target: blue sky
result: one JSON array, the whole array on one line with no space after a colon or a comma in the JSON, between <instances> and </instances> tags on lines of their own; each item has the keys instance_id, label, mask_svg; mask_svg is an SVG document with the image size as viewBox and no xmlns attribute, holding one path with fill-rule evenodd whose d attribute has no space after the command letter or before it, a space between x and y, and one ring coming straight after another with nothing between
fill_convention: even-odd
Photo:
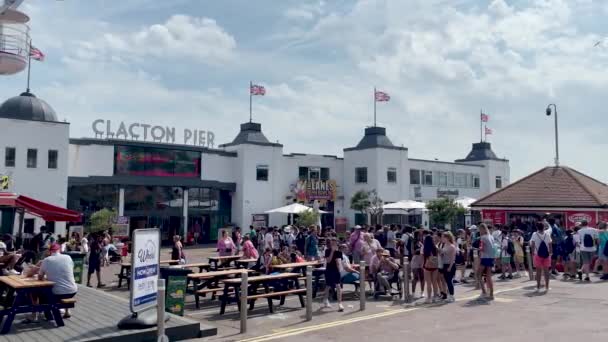
<instances>
[{"instance_id":1,"label":"blue sky","mask_svg":"<svg viewBox=\"0 0 608 342\"><path fill-rule=\"evenodd\" d=\"M577 0L365 0L313 1L230 0L216 1L182 0L75 1L26 0L21 9L30 15L33 43L47 54L47 61L32 65L32 91L55 107L59 117L70 122L72 137L92 136L91 121L100 118L214 130L217 143L229 142L237 133L238 125L248 119L248 82L252 80L267 87L267 97L254 99L254 120L262 123L267 138L284 144L284 153L295 152L342 155L342 148L354 146L362 136L364 126L372 124L372 90L374 85L392 95L391 102L378 104L378 125L386 126L393 143L409 147L410 157L449 160L464 157L479 138L479 112L481 108L492 117L488 125L495 133L488 138L497 154L510 160L513 181L553 162L553 121L544 115L546 104L556 102L560 114L561 162L608 182L606 129L608 121L603 97L608 85L608 42L594 49L595 42L608 35L605 18L608 13L607 1ZM23 91L26 73L5 77L0 85L0 97L7 98Z\"/></svg>"}]
</instances>

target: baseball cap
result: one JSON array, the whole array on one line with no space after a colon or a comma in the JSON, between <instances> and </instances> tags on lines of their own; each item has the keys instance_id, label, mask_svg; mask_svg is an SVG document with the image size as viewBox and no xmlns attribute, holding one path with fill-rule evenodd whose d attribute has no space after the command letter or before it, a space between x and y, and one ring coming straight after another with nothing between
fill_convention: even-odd
<instances>
[{"instance_id":1,"label":"baseball cap","mask_svg":"<svg viewBox=\"0 0 608 342\"><path fill-rule=\"evenodd\" d=\"M357 225L353 228L356 229L361 229L363 228L359 225Z\"/></svg>"}]
</instances>

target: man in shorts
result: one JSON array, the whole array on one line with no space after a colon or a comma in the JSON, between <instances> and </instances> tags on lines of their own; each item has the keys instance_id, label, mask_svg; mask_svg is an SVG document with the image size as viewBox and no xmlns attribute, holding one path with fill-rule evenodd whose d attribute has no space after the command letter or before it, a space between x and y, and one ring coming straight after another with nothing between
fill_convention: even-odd
<instances>
[{"instance_id":1,"label":"man in shorts","mask_svg":"<svg viewBox=\"0 0 608 342\"><path fill-rule=\"evenodd\" d=\"M584 281L590 282L590 276L589 278L590 269L590 265L592 260L596 254L598 234L598 230L594 228L588 226L588 222L584 219L581 223L581 228L578 232L580 241L580 250L582 265L582 271L585 275Z\"/></svg>"}]
</instances>

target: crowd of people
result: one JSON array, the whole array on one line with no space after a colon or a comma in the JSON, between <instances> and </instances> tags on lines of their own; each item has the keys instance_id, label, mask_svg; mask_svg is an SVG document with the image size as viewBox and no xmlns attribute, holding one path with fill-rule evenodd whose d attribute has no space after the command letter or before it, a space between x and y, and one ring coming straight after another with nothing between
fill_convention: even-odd
<instances>
[{"instance_id":1,"label":"crowd of people","mask_svg":"<svg viewBox=\"0 0 608 342\"><path fill-rule=\"evenodd\" d=\"M266 274L273 273L272 265L320 260L325 262L325 274L326 292L332 289L336 290L340 310L342 310L340 284L353 284L359 281L358 265L362 260L370 267L366 278L373 286L376 297L391 293L393 284L399 289L399 273L402 268L397 259L403 257L410 265L411 292L415 298L424 298L426 303L454 301L454 284L475 282L481 290L481 299L494 300L494 277L506 281L528 275L528 257L536 271L537 291L549 291L549 281L561 272L564 280L590 281L590 273L602 271L601 280L608 280L608 235L607 224L603 222L596 228L590 227L588 222L582 221L572 228L567 229L560 227L557 221L549 216L535 223L535 232L523 231L515 227L482 223L454 231L435 229L426 229L396 225L357 226L340 236L330 227L322 229L317 226L250 227L250 232L244 235L238 227L231 232L222 231L216 248L220 255L240 255L244 258L258 260L255 267ZM324 305L329 306L327 294ZM526 256L526 248L530 248L530 254Z\"/></svg>"}]
</instances>

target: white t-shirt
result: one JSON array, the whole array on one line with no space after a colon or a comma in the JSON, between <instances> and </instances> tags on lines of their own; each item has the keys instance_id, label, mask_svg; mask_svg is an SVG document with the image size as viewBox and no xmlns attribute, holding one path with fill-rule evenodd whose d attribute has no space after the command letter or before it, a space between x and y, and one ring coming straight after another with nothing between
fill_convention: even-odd
<instances>
[{"instance_id":1,"label":"white t-shirt","mask_svg":"<svg viewBox=\"0 0 608 342\"><path fill-rule=\"evenodd\" d=\"M274 238L272 233L266 233L264 240L265 244L264 242L265 249L268 248L273 249L274 242Z\"/></svg>"},{"instance_id":2,"label":"white t-shirt","mask_svg":"<svg viewBox=\"0 0 608 342\"><path fill-rule=\"evenodd\" d=\"M508 249L508 245L509 239L507 238L503 238L501 241L501 257L510 257L507 250Z\"/></svg>"},{"instance_id":3,"label":"white t-shirt","mask_svg":"<svg viewBox=\"0 0 608 342\"><path fill-rule=\"evenodd\" d=\"M394 231L390 231L390 229L387 233L387 248L392 248L393 250L396 246L395 239L396 241L396 235Z\"/></svg>"},{"instance_id":4,"label":"white t-shirt","mask_svg":"<svg viewBox=\"0 0 608 342\"><path fill-rule=\"evenodd\" d=\"M492 231L492 236L495 242L496 241L500 241L502 237L502 232L498 229L493 232Z\"/></svg>"},{"instance_id":5,"label":"white t-shirt","mask_svg":"<svg viewBox=\"0 0 608 342\"><path fill-rule=\"evenodd\" d=\"M401 239L404 245L403 248L404 254L405 256L409 256L409 252L407 248L409 241L410 237L409 234L405 233L403 233Z\"/></svg>"},{"instance_id":6,"label":"white t-shirt","mask_svg":"<svg viewBox=\"0 0 608 342\"><path fill-rule=\"evenodd\" d=\"M584 240L585 242L585 235L590 235L594 240L598 238L599 233L597 229L590 227L586 227L584 228L583 228L578 231L580 242L579 241L580 247L580 251L585 252L595 252L597 247L594 241L594 247L585 247Z\"/></svg>"},{"instance_id":7,"label":"white t-shirt","mask_svg":"<svg viewBox=\"0 0 608 342\"><path fill-rule=\"evenodd\" d=\"M62 254L56 253L42 260L41 264L39 274L46 275L47 279L55 283L52 290L53 293L59 295L77 293L77 286L75 282L73 271L74 265L70 256Z\"/></svg>"},{"instance_id":8,"label":"white t-shirt","mask_svg":"<svg viewBox=\"0 0 608 342\"><path fill-rule=\"evenodd\" d=\"M0 253L5 253L7 250L7 245L2 241L0 241Z\"/></svg>"},{"instance_id":9,"label":"white t-shirt","mask_svg":"<svg viewBox=\"0 0 608 342\"><path fill-rule=\"evenodd\" d=\"M578 232L577 232L573 235L573 239L575 243L575 250L576 252L580 252L580 236Z\"/></svg>"},{"instance_id":10,"label":"white t-shirt","mask_svg":"<svg viewBox=\"0 0 608 342\"><path fill-rule=\"evenodd\" d=\"M538 231L534 232L531 238L530 242L534 242L534 254L538 254L538 250L542 241L544 241L548 248L550 247L552 242L551 237L549 232L545 231L543 233L539 233Z\"/></svg>"},{"instance_id":11,"label":"white t-shirt","mask_svg":"<svg viewBox=\"0 0 608 342\"><path fill-rule=\"evenodd\" d=\"M347 274L350 273L346 271L345 265L349 265L350 267L350 261L347 255L343 253L342 256L342 261L343 262L339 263L339 269L341 277L343 277Z\"/></svg>"},{"instance_id":12,"label":"white t-shirt","mask_svg":"<svg viewBox=\"0 0 608 342\"><path fill-rule=\"evenodd\" d=\"M80 242L81 244L81 251L84 253L88 253L89 251L89 247L88 240L84 237L83 237Z\"/></svg>"}]
</instances>

